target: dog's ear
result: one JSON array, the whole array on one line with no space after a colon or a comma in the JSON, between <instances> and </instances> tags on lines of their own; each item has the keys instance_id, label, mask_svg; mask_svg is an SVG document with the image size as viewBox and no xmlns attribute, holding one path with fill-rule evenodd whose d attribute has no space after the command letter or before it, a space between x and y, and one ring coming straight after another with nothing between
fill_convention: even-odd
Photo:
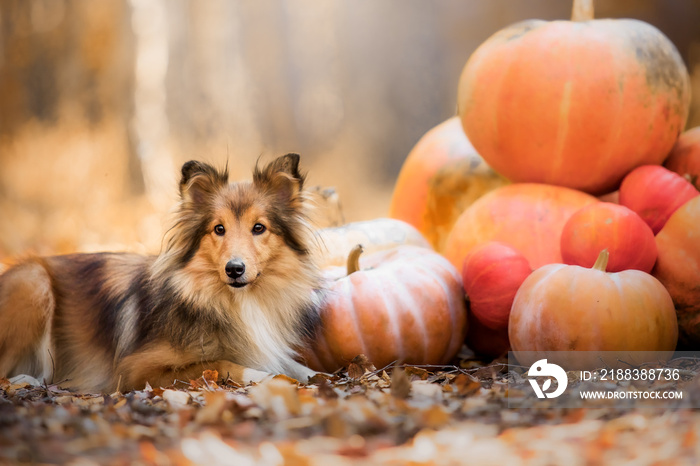
<instances>
[{"instance_id":1,"label":"dog's ear","mask_svg":"<svg viewBox=\"0 0 700 466\"><path fill-rule=\"evenodd\" d=\"M181 173L182 175L179 186L181 198L184 202L191 202L195 204L200 204L213 195L220 187L225 186L228 182L228 170L219 171L210 165L202 162L192 160L185 163L182 167Z\"/></svg>"},{"instance_id":2,"label":"dog's ear","mask_svg":"<svg viewBox=\"0 0 700 466\"><path fill-rule=\"evenodd\" d=\"M255 185L263 189L272 191L280 202L290 203L298 199L304 184L305 176L299 172L299 165L300 155L291 153L280 157L270 163L262 169L256 166L253 175L253 181Z\"/></svg>"}]
</instances>

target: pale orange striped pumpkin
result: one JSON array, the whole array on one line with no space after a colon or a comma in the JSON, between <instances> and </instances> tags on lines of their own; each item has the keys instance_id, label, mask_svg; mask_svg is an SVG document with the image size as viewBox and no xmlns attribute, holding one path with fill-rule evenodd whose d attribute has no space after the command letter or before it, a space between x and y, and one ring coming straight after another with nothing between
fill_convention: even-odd
<instances>
[{"instance_id":1,"label":"pale orange striped pumpkin","mask_svg":"<svg viewBox=\"0 0 700 466\"><path fill-rule=\"evenodd\" d=\"M330 372L347 365L356 355L363 354L379 369L397 360L412 364L440 364L449 362L456 354L464 342L467 327L465 301L459 273L444 257L427 248L405 245L359 257L362 249L354 249L350 256L347 270L329 269L327 275L331 281L327 302L321 312L322 328L309 348L302 350L306 364L313 369Z\"/></svg>"},{"instance_id":2,"label":"pale orange striped pumpkin","mask_svg":"<svg viewBox=\"0 0 700 466\"><path fill-rule=\"evenodd\" d=\"M630 269L615 273L606 272L609 255L607 250L603 250L592 268L561 264L549 264L539 268L526 278L515 296L509 319L509 337L512 349L518 361L526 366L553 354L545 352L564 352L555 356L569 365L568 370L597 368L600 363L600 351L627 352L627 363L652 361L675 350L678 338L678 323L672 299L665 287L654 277L642 271Z\"/></svg>"}]
</instances>

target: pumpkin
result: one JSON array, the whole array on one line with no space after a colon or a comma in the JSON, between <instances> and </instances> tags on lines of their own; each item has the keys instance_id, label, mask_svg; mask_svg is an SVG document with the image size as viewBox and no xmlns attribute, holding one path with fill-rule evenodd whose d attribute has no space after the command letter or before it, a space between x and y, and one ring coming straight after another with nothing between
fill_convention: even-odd
<instances>
[{"instance_id":1,"label":"pumpkin","mask_svg":"<svg viewBox=\"0 0 700 466\"><path fill-rule=\"evenodd\" d=\"M345 223L339 197L334 188L330 187L324 188L320 186L313 186L305 189L305 196L308 201L306 204L308 210L307 215L308 221L316 228L324 228L337 227Z\"/></svg>"},{"instance_id":2,"label":"pumpkin","mask_svg":"<svg viewBox=\"0 0 700 466\"><path fill-rule=\"evenodd\" d=\"M561 262L560 241L562 229L567 220L582 207L599 201L594 197L576 190L556 186L524 183L504 186L484 195L460 215L447 239L444 254L456 268L461 269L465 258L476 246L489 241L499 241L509 244L521 252L533 268L554 262Z\"/></svg>"},{"instance_id":3,"label":"pumpkin","mask_svg":"<svg viewBox=\"0 0 700 466\"><path fill-rule=\"evenodd\" d=\"M637 270L627 270L617 273L606 273L608 252L603 250L592 268L561 264L550 264L536 270L524 281L515 298L509 319L509 337L515 356L521 364L529 365L539 359L535 352L552 351L581 351L568 362L574 366L567 369L596 367L599 363L598 354L589 352L611 351L644 352L653 359L655 352L674 351L678 336L678 324L671 296L661 283L651 275ZM642 353L640 359L647 360Z\"/></svg>"},{"instance_id":4,"label":"pumpkin","mask_svg":"<svg viewBox=\"0 0 700 466\"><path fill-rule=\"evenodd\" d=\"M466 137L458 117L453 117L428 131L416 144L407 157L401 169L393 192L389 210L389 217L402 220L412 225L422 233L436 250L441 251L447 236L455 220L464 209L485 193L508 182L494 172L474 149Z\"/></svg>"},{"instance_id":5,"label":"pumpkin","mask_svg":"<svg viewBox=\"0 0 700 466\"><path fill-rule=\"evenodd\" d=\"M374 220L349 223L339 227L321 229L316 232L317 240L315 254L317 256L319 265L324 268L346 264L350 251L358 244L362 244L366 252L370 253L403 245L411 245L428 248L432 247L427 241L414 227L407 223L399 220L386 218L379 218Z\"/></svg>"},{"instance_id":6,"label":"pumpkin","mask_svg":"<svg viewBox=\"0 0 700 466\"><path fill-rule=\"evenodd\" d=\"M700 350L700 197L695 197L682 206L671 216L662 229L656 236L656 241L658 252L658 258L653 274L668 290L673 300L678 315L680 330L680 340L684 347L691 350Z\"/></svg>"},{"instance_id":7,"label":"pumpkin","mask_svg":"<svg viewBox=\"0 0 700 466\"><path fill-rule=\"evenodd\" d=\"M330 282L326 302L321 311L321 327L309 350L302 353L308 365L313 369L331 372L346 365L357 355L364 354L378 369L398 360L412 364L444 364L452 359L463 344L467 328L466 308L459 274L445 258L430 249L404 245L395 248L366 255L360 259L361 247L356 247L348 257L347 274ZM329 277L336 278L337 272L329 270Z\"/></svg>"},{"instance_id":8,"label":"pumpkin","mask_svg":"<svg viewBox=\"0 0 700 466\"><path fill-rule=\"evenodd\" d=\"M670 170L686 178L700 191L700 126L688 130L681 134L668 157L664 162L664 166Z\"/></svg>"},{"instance_id":9,"label":"pumpkin","mask_svg":"<svg viewBox=\"0 0 700 466\"><path fill-rule=\"evenodd\" d=\"M598 194L614 191L627 172L639 165L662 163L684 127L689 112L690 98L689 76L682 59L675 47L658 29L644 22L631 19L593 19L592 0L575 0L572 21L523 21L498 31L475 50L464 67L458 86L458 108L465 132L477 151L493 169L512 181L556 184Z\"/></svg>"},{"instance_id":10,"label":"pumpkin","mask_svg":"<svg viewBox=\"0 0 700 466\"><path fill-rule=\"evenodd\" d=\"M692 198L700 194L690 182L681 176L661 166L655 165L645 165L632 170L624 179L620 187L619 200L620 204L627 207L637 213L651 228L654 234L658 233L673 213L682 205Z\"/></svg>"},{"instance_id":11,"label":"pumpkin","mask_svg":"<svg viewBox=\"0 0 700 466\"><path fill-rule=\"evenodd\" d=\"M598 196L598 199L603 202L607 202L615 204L619 204L619 191L617 190L600 196Z\"/></svg>"},{"instance_id":12,"label":"pumpkin","mask_svg":"<svg viewBox=\"0 0 700 466\"><path fill-rule=\"evenodd\" d=\"M564 226L561 238L561 252L564 263L586 267L593 266L601 250L607 249L611 255L606 269L611 272L617 272L628 269L635 269L650 273L657 258L657 250L653 232L647 223L633 211L623 206L605 202L600 202L585 207L574 213Z\"/></svg>"},{"instance_id":13,"label":"pumpkin","mask_svg":"<svg viewBox=\"0 0 700 466\"><path fill-rule=\"evenodd\" d=\"M509 316L513 300L518 289L524 280L532 271L527 260L518 250L507 244L493 241L482 244L470 252L465 259L462 270L463 284L469 303L471 312L484 326L493 330L507 330Z\"/></svg>"},{"instance_id":14,"label":"pumpkin","mask_svg":"<svg viewBox=\"0 0 700 466\"><path fill-rule=\"evenodd\" d=\"M486 326L477 319L472 312L468 310L468 328L465 342L468 348L472 350L477 355L495 358L503 355L510 350L510 346L507 328L495 330Z\"/></svg>"}]
</instances>

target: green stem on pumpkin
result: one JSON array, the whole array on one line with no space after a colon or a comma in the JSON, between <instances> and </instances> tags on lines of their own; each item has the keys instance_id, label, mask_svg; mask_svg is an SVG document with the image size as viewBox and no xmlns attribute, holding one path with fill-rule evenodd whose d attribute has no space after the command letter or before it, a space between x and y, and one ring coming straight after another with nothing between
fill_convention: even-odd
<instances>
[{"instance_id":1,"label":"green stem on pumpkin","mask_svg":"<svg viewBox=\"0 0 700 466\"><path fill-rule=\"evenodd\" d=\"M600 252L598 257L592 268L593 269L605 272L606 270L609 258L609 253L607 249L605 249Z\"/></svg>"},{"instance_id":2,"label":"green stem on pumpkin","mask_svg":"<svg viewBox=\"0 0 700 466\"><path fill-rule=\"evenodd\" d=\"M356 271L360 270L359 258L363 251L364 250L362 244L358 244L352 248L348 256L347 263L347 275L350 275Z\"/></svg>"},{"instance_id":3,"label":"green stem on pumpkin","mask_svg":"<svg viewBox=\"0 0 700 466\"><path fill-rule=\"evenodd\" d=\"M574 0L572 12L571 21L579 22L586 21L590 21L594 19L594 0Z\"/></svg>"}]
</instances>

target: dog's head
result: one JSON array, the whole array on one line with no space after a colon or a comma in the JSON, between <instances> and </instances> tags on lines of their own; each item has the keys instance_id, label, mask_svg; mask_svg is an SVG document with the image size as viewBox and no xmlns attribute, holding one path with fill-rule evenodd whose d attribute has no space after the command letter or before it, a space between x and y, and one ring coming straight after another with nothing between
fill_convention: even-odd
<instances>
[{"instance_id":1,"label":"dog's head","mask_svg":"<svg viewBox=\"0 0 700 466\"><path fill-rule=\"evenodd\" d=\"M305 220L303 186L305 177L299 172L299 157L296 153L280 157L263 167L255 166L252 182L228 183L228 173L201 162L191 161L183 164L180 185L181 200L177 224L173 230L167 249L183 264L199 272L216 273L221 280L235 290L249 287L265 276L294 275L293 267L300 257L308 255L308 228Z\"/></svg>"}]
</instances>

